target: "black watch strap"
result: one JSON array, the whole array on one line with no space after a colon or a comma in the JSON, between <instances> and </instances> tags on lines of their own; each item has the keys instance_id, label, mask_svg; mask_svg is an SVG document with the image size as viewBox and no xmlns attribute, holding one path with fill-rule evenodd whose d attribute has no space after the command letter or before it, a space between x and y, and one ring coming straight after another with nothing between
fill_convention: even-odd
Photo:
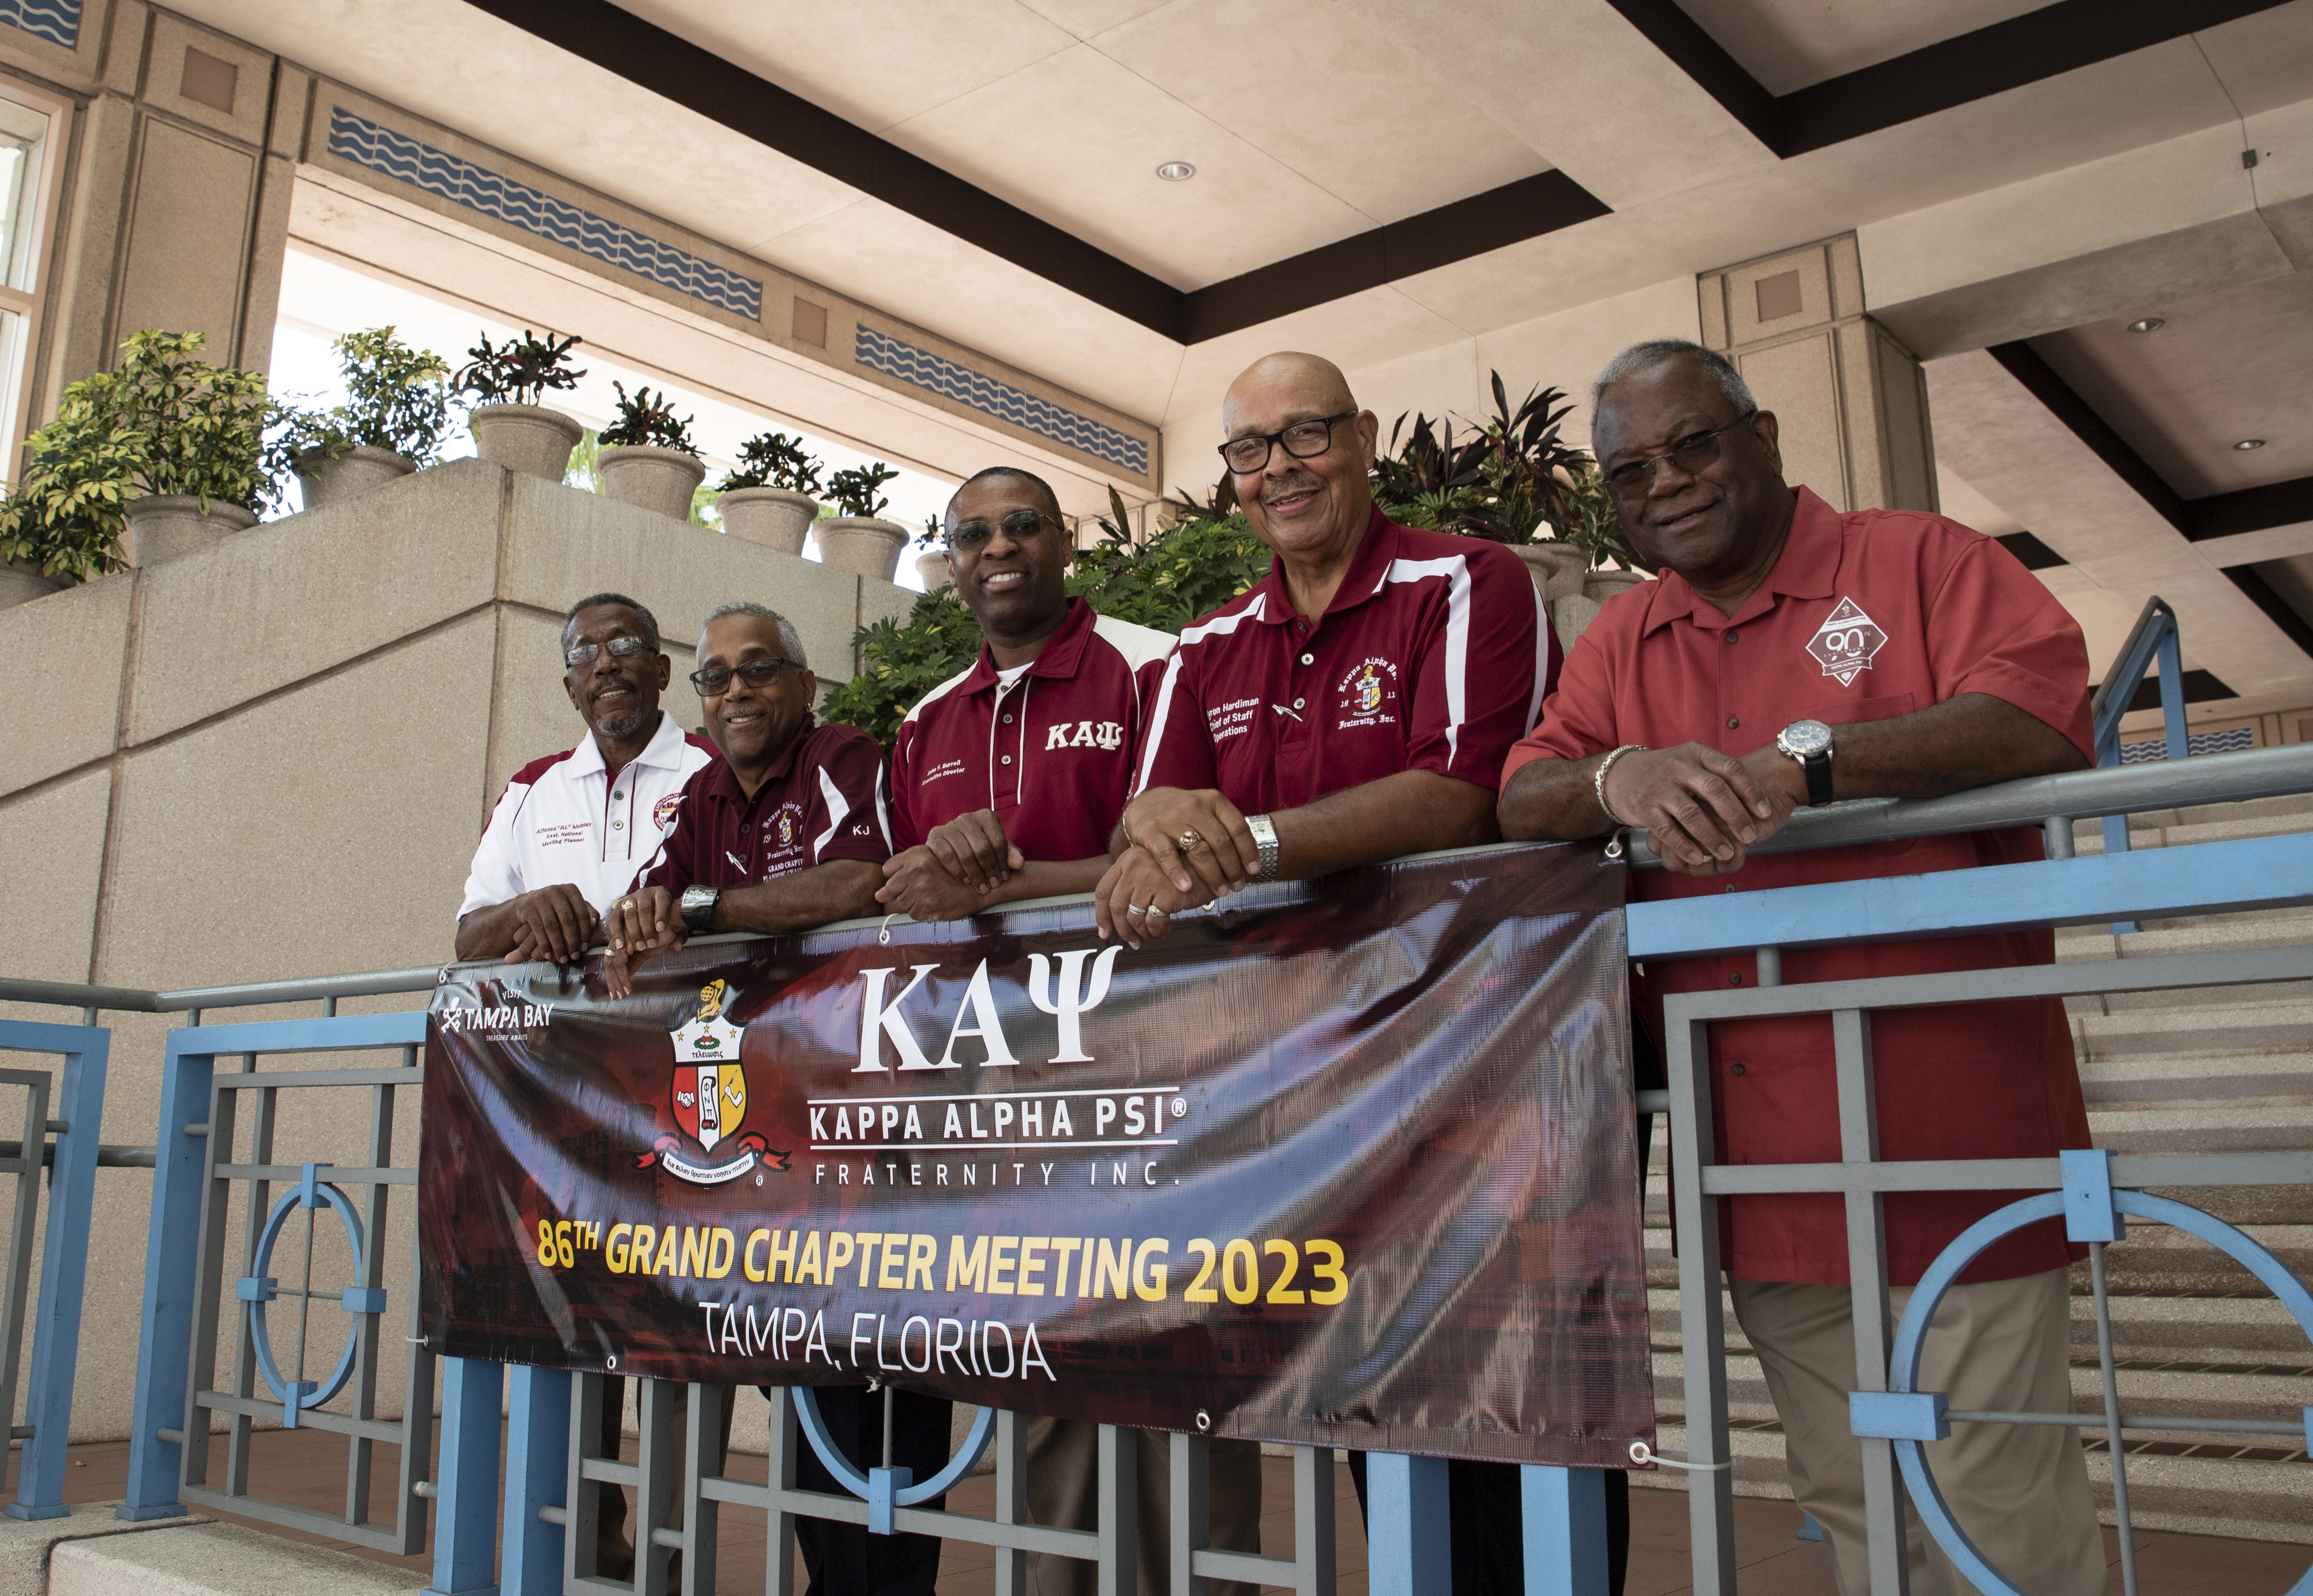
<instances>
[{"instance_id":1,"label":"black watch strap","mask_svg":"<svg viewBox=\"0 0 2313 1596\"><path fill-rule=\"evenodd\" d=\"M683 894L681 908L681 916L687 929L694 934L708 931L720 891L713 889L690 889Z\"/></svg>"},{"instance_id":2,"label":"black watch strap","mask_svg":"<svg viewBox=\"0 0 2313 1596\"><path fill-rule=\"evenodd\" d=\"M1834 799L1834 785L1831 753L1827 750L1808 755L1800 761L1806 775L1808 806L1814 807L1830 803Z\"/></svg>"}]
</instances>

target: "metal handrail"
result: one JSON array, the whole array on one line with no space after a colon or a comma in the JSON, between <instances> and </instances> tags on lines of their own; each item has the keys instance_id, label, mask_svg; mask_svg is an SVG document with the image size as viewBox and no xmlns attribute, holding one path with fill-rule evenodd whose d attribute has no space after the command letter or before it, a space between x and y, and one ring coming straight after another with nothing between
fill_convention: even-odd
<instances>
[{"instance_id":1,"label":"metal handrail","mask_svg":"<svg viewBox=\"0 0 2313 1596\"><path fill-rule=\"evenodd\" d=\"M1798 811L1781 831L1748 850L1755 855L1975 831L2168 808L2313 793L2313 744L2300 743L2131 766L2119 766L2028 778L1925 800L1869 799ZM1658 867L1661 863L1645 829L1634 829L1626 835L1623 849L1632 867Z\"/></svg>"},{"instance_id":2,"label":"metal handrail","mask_svg":"<svg viewBox=\"0 0 2313 1596\"><path fill-rule=\"evenodd\" d=\"M418 969L354 973L208 987L161 991L0 978L0 1000L125 1013L171 1013L431 991L436 984L441 967L431 965Z\"/></svg>"},{"instance_id":3,"label":"metal handrail","mask_svg":"<svg viewBox=\"0 0 2313 1596\"><path fill-rule=\"evenodd\" d=\"M2161 643L2180 637L2180 627L2173 607L2157 594L2149 598L2106 674L2091 696L2090 713L2096 744L2101 752L2108 743L2116 743L2120 720L2128 712L2137 688L2159 653L2164 720L2173 723L2182 719L2181 681L2171 679L2182 670L2173 647L2163 652Z\"/></svg>"}]
</instances>

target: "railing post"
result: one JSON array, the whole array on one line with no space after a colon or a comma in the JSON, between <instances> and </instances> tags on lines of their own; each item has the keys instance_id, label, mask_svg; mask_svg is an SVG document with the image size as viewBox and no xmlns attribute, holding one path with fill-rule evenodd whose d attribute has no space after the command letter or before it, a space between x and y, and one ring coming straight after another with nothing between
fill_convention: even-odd
<instances>
[{"instance_id":1,"label":"railing post","mask_svg":"<svg viewBox=\"0 0 2313 1596\"><path fill-rule=\"evenodd\" d=\"M1097 1529L1100 1555L1096 1596L1133 1596L1138 1588L1138 1435L1132 1429L1102 1424L1097 1434Z\"/></svg>"},{"instance_id":2,"label":"railing post","mask_svg":"<svg viewBox=\"0 0 2313 1596\"><path fill-rule=\"evenodd\" d=\"M37 1520L67 1515L61 1495L70 1429L93 1195L109 1058L110 1030L100 1027L77 1028L79 1050L64 1052L55 1112L69 1127L57 1134L41 1257L42 1267L26 1395L26 1420L33 1434L23 1444L16 1499L4 1509L12 1519ZM37 1174L40 1148L28 1139L23 1152Z\"/></svg>"},{"instance_id":3,"label":"railing post","mask_svg":"<svg viewBox=\"0 0 2313 1596\"><path fill-rule=\"evenodd\" d=\"M442 1429L435 1489L434 1575L422 1596L497 1596L496 1565L500 1412L504 1364L462 1358L444 1358Z\"/></svg>"},{"instance_id":4,"label":"railing post","mask_svg":"<svg viewBox=\"0 0 2313 1596\"><path fill-rule=\"evenodd\" d=\"M1370 1583L1371 1596L1438 1596L1453 1589L1448 1498L1448 1463L1443 1459L1373 1451L1367 1456Z\"/></svg>"},{"instance_id":5,"label":"railing post","mask_svg":"<svg viewBox=\"0 0 2313 1596\"><path fill-rule=\"evenodd\" d=\"M1604 1475L1597 1469L1529 1465L1520 1468L1524 1539L1525 1596L1606 1596L1608 1586L1607 1540Z\"/></svg>"},{"instance_id":6,"label":"railing post","mask_svg":"<svg viewBox=\"0 0 2313 1596\"><path fill-rule=\"evenodd\" d=\"M567 1486L572 1377L569 1372L518 1365L508 1369L505 1513L501 1544L501 1596L558 1596L562 1587L562 1526L541 1519L541 1507L563 1508Z\"/></svg>"},{"instance_id":7,"label":"railing post","mask_svg":"<svg viewBox=\"0 0 2313 1596\"><path fill-rule=\"evenodd\" d=\"M1844 1199L1857 1390L1884 1392L1893 1326L1887 1320L1887 1285L1882 1199L1877 1189L1850 1189ZM1860 1438L1871 1596L1908 1596L1906 1500L1891 1443L1885 1438ZM1875 1081L1869 1011L1849 1008L1832 1012L1837 1109L1843 1164L1868 1167L1878 1162Z\"/></svg>"},{"instance_id":8,"label":"railing post","mask_svg":"<svg viewBox=\"0 0 2313 1596\"><path fill-rule=\"evenodd\" d=\"M1170 1436L1168 1456L1170 1520L1168 1528L1169 1596L1207 1596L1209 1583L1194 1573L1195 1555L1209 1546L1209 1442L1207 1437L1176 1434Z\"/></svg>"},{"instance_id":9,"label":"railing post","mask_svg":"<svg viewBox=\"0 0 2313 1596\"><path fill-rule=\"evenodd\" d=\"M127 1484L117 1518L138 1521L184 1515L187 1510L178 1498L181 1456L181 1425L187 1409L200 1220L207 1150L207 1118L215 1069L214 1054L180 1050L191 1028L172 1028L168 1034L155 1138L156 1148ZM162 1440L159 1429L171 1426L178 1440ZM204 1121L197 1135L185 1127Z\"/></svg>"},{"instance_id":10,"label":"railing post","mask_svg":"<svg viewBox=\"0 0 2313 1596\"><path fill-rule=\"evenodd\" d=\"M1702 1171L1714 1162L1715 1122L1705 1024L1676 1014L1675 998L1665 1018L1673 1170L1687 1173L1673 1182L1673 1216L1677 1245L1683 1379L1688 1461L1700 1467L1687 1478L1694 1596L1735 1596L1736 1574L1719 1231L1716 1199L1705 1192Z\"/></svg>"}]
</instances>

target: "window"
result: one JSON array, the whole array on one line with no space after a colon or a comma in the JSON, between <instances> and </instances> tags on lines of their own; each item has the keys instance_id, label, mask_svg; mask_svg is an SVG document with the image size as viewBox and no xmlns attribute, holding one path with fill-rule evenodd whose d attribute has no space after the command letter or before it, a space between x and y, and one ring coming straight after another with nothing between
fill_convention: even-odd
<instances>
[{"instance_id":1,"label":"window","mask_svg":"<svg viewBox=\"0 0 2313 1596\"><path fill-rule=\"evenodd\" d=\"M27 85L0 75L0 474L13 479L29 421L29 368L39 344L48 243L55 212L63 132L69 125L69 105Z\"/></svg>"}]
</instances>

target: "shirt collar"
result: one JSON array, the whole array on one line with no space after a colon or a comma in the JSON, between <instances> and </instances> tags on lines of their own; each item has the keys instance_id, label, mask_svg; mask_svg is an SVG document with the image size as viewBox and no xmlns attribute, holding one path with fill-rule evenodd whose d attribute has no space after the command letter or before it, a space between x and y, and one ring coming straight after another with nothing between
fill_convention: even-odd
<instances>
[{"instance_id":1,"label":"shirt collar","mask_svg":"<svg viewBox=\"0 0 2313 1596\"><path fill-rule=\"evenodd\" d=\"M1072 597L1067 601L1067 614L1060 628L1047 640L1025 673L1028 677L1052 679L1072 678L1077 671L1098 617L1085 600ZM959 690L966 694L985 691L998 684L998 673L989 647L984 642L975 664Z\"/></svg>"},{"instance_id":2,"label":"shirt collar","mask_svg":"<svg viewBox=\"0 0 2313 1596\"><path fill-rule=\"evenodd\" d=\"M815 717L809 712L779 759L772 765L753 800L748 799L727 759L718 758L711 763L703 791L706 795L742 804L761 801L767 794L783 786L792 775L802 749L816 729Z\"/></svg>"},{"instance_id":3,"label":"shirt collar","mask_svg":"<svg viewBox=\"0 0 2313 1596\"><path fill-rule=\"evenodd\" d=\"M1376 506L1350 565L1324 614L1329 615L1359 606L1376 596L1396 554L1401 529ZM1253 591L1268 597L1257 618L1262 624L1281 626L1299 617L1285 582L1281 560L1272 560L1271 570Z\"/></svg>"},{"instance_id":4,"label":"shirt collar","mask_svg":"<svg viewBox=\"0 0 2313 1596\"><path fill-rule=\"evenodd\" d=\"M662 709L657 727L646 747L629 764L673 769L679 767L686 739L670 714ZM583 780L602 773L607 769L597 741L592 732L573 751L567 764L569 777Z\"/></svg>"},{"instance_id":5,"label":"shirt collar","mask_svg":"<svg viewBox=\"0 0 2313 1596\"><path fill-rule=\"evenodd\" d=\"M1642 636L1681 618L1691 618L1700 628L1715 631L1748 624L1772 608L1778 597L1826 598L1834 591L1842 552L1842 516L1802 485L1795 489L1796 503L1790 529L1774 568L1731 617L1698 594L1680 574L1666 568L1650 585L1649 610L1641 627Z\"/></svg>"}]
</instances>

